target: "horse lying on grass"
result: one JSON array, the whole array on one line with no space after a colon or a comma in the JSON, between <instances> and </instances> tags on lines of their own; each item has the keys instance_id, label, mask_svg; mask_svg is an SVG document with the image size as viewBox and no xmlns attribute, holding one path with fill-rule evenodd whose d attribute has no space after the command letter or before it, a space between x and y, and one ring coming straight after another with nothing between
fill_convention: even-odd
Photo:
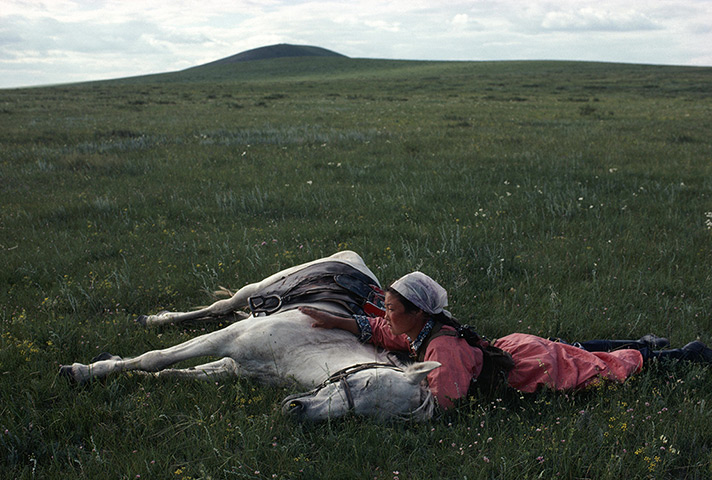
<instances>
[{"instance_id":1,"label":"horse lying on grass","mask_svg":"<svg viewBox=\"0 0 712 480\"><path fill-rule=\"evenodd\" d=\"M426 362L405 366L397 363L384 351L360 342L351 334L340 330L311 328L312 320L297 310L298 306L307 305L341 315L362 313L370 307L381 285L357 253L345 251L337 254L284 270L261 281L243 287L230 298L192 312L163 312L157 315L142 316L137 320L146 326L228 316L249 306L252 313L236 323L169 348L147 352L134 358L127 359L104 353L87 365L78 363L61 367L61 373L78 382L84 382L121 371L144 371L158 377L212 379L234 376L249 377L265 384L292 384L310 391L290 396L282 402L282 412L300 419L317 420L340 417L350 412L383 420L396 419L427 420L433 416L434 400L424 381L427 373L441 365L436 362ZM219 357L217 361L185 369L166 368L180 361L204 356Z\"/></svg>"}]
</instances>

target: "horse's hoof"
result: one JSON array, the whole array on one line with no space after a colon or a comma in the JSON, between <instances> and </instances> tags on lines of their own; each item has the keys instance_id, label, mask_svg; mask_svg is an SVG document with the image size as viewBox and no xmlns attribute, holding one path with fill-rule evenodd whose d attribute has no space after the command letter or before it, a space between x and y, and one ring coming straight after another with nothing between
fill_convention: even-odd
<instances>
[{"instance_id":1,"label":"horse's hoof","mask_svg":"<svg viewBox=\"0 0 712 480\"><path fill-rule=\"evenodd\" d=\"M103 352L91 359L91 363L94 363L99 361L108 360L121 360L121 358L117 356L111 354L107 352Z\"/></svg>"},{"instance_id":2,"label":"horse's hoof","mask_svg":"<svg viewBox=\"0 0 712 480\"><path fill-rule=\"evenodd\" d=\"M142 326L142 327L146 327L147 325L147 321L148 317L145 315L140 315L140 316L136 318L135 322Z\"/></svg>"}]
</instances>

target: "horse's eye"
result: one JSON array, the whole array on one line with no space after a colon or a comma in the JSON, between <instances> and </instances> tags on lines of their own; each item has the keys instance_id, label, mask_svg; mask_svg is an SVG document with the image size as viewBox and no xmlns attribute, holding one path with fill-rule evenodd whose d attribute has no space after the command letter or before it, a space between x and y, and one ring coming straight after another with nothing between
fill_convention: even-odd
<instances>
[{"instance_id":1,"label":"horse's eye","mask_svg":"<svg viewBox=\"0 0 712 480\"><path fill-rule=\"evenodd\" d=\"M364 388L368 388L368 387L370 383L370 379L368 379L365 384Z\"/></svg>"}]
</instances>

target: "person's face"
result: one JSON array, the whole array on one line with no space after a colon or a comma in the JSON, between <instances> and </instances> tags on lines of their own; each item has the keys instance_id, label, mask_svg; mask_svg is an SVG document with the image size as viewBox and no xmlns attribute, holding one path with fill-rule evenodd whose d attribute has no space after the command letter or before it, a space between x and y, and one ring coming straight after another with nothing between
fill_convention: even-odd
<instances>
[{"instance_id":1,"label":"person's face","mask_svg":"<svg viewBox=\"0 0 712 480\"><path fill-rule=\"evenodd\" d=\"M385 311L386 309L385 319L394 335L406 334L412 339L416 338L424 326L426 319L426 315L423 311L419 310L408 312L398 298L387 291L385 298Z\"/></svg>"}]
</instances>

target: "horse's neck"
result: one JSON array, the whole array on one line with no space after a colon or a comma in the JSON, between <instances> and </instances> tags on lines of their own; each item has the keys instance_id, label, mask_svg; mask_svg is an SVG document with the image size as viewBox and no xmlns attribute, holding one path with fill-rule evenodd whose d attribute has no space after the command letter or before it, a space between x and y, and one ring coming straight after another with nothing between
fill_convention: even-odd
<instances>
[{"instance_id":1,"label":"horse's neck","mask_svg":"<svg viewBox=\"0 0 712 480\"><path fill-rule=\"evenodd\" d=\"M316 328L311 327L311 319L297 311L293 310L264 317L248 318L232 326L239 326L241 331L229 354L242 366L241 371L269 383L295 382L304 386L313 386L322 382L332 374L348 366L371 362L387 362L386 354L370 345L360 343L353 334L341 330Z\"/></svg>"}]
</instances>

